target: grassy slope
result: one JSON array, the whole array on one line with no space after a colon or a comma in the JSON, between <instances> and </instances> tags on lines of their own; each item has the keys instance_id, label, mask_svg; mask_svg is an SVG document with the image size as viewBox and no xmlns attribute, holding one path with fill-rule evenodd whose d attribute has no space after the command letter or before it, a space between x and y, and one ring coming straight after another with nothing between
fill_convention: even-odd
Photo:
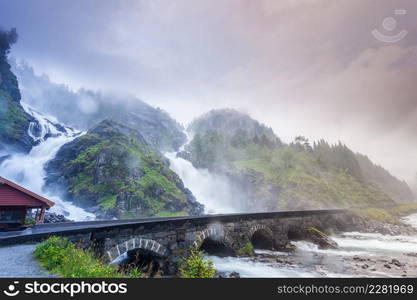
<instances>
[{"instance_id":1,"label":"grassy slope","mask_svg":"<svg viewBox=\"0 0 417 300\"><path fill-rule=\"evenodd\" d=\"M323 145L315 151L306 151L295 145L285 145L278 147L273 147L266 141L240 138L240 136L229 136L220 134L214 130L201 135L196 134L187 149L192 154L188 157L195 166L210 169L216 172L225 173L234 178L246 178L245 186L249 185L253 187L253 193L251 197L261 208L270 210L281 209L295 209L363 206L378 206L393 205L393 201L388 195L375 185L363 179L358 165L354 163L356 158L352 152L344 146L337 146L333 148Z\"/></svg>"},{"instance_id":2,"label":"grassy slope","mask_svg":"<svg viewBox=\"0 0 417 300\"><path fill-rule=\"evenodd\" d=\"M276 197L278 208L298 208L309 207L322 208L334 206L337 207L343 207L367 205L379 205L390 204L391 201L388 196L373 186L361 182L344 170L340 169L322 169L318 160L304 152L297 152L288 147L284 147L278 149L268 150L264 149L259 151L256 159L240 159L232 161L238 172L246 172L254 171L262 175L265 180L266 184L259 185L257 189L258 196L262 198L264 193L268 193L269 186L279 187L281 191L280 195Z\"/></svg>"},{"instance_id":3,"label":"grassy slope","mask_svg":"<svg viewBox=\"0 0 417 300\"><path fill-rule=\"evenodd\" d=\"M370 219L378 221L397 225L401 223L399 219L404 215L417 212L417 204L408 204L404 205L400 205L387 208L369 208L354 210L353 209L352 214L361 217L365 219Z\"/></svg>"}]
</instances>

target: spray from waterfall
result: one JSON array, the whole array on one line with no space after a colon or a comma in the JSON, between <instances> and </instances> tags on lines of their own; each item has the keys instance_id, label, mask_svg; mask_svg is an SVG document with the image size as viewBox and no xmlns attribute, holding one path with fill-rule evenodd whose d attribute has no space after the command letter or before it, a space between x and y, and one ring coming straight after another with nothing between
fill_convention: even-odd
<instances>
[{"instance_id":1,"label":"spray from waterfall","mask_svg":"<svg viewBox=\"0 0 417 300\"><path fill-rule=\"evenodd\" d=\"M191 191L199 203L203 204L205 208L205 213L211 214L222 213L235 213L244 211L242 208L241 198L236 197L236 191L231 188L230 182L226 176L212 173L208 170L195 168L191 162L178 156L178 152L170 152L164 154L170 160L170 168L177 173L184 183L185 187L191 190ZM191 140L189 134L185 131L187 138L187 142L179 148L179 152L184 151L186 146Z\"/></svg>"}]
</instances>

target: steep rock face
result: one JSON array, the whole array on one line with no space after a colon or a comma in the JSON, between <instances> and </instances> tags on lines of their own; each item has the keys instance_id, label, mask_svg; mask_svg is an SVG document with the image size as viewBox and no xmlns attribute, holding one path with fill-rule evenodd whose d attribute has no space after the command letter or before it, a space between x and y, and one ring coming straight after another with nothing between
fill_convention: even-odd
<instances>
[{"instance_id":1,"label":"steep rock face","mask_svg":"<svg viewBox=\"0 0 417 300\"><path fill-rule=\"evenodd\" d=\"M145 216L197 215L203 211L202 207L195 199L189 190L185 188L180 178L169 168L167 160L158 152L152 149L139 132L115 121L105 120L96 125L84 135L63 146L58 152L55 158L48 163L46 167L47 173L46 184L48 188L65 191L63 197L87 209L96 213L98 217L107 218L115 217L122 218Z\"/></svg>"},{"instance_id":2,"label":"steep rock face","mask_svg":"<svg viewBox=\"0 0 417 300\"><path fill-rule=\"evenodd\" d=\"M25 102L46 114L55 116L60 122L81 130L87 130L104 119L111 119L119 121L134 129L138 130L141 134L152 147L161 151L177 151L180 146L186 142L186 138L182 126L169 116L170 115L161 109L153 107L135 97L106 94L85 89L74 92L64 85L61 85L51 82L47 76L39 76L35 74L33 69L27 64L23 63L18 64L14 62L13 66L15 71L18 76Z\"/></svg>"},{"instance_id":3,"label":"steep rock face","mask_svg":"<svg viewBox=\"0 0 417 300\"><path fill-rule=\"evenodd\" d=\"M8 31L10 32L0 30L0 150L20 151L27 152L32 148L34 141L29 135L28 132L29 123L35 121L32 116L26 113L20 103L21 97L18 84L16 77L11 71L11 67L7 60L7 55L10 49L10 45L17 41L17 35L14 30Z\"/></svg>"},{"instance_id":4,"label":"steep rock face","mask_svg":"<svg viewBox=\"0 0 417 300\"><path fill-rule=\"evenodd\" d=\"M241 187L245 209L249 211L272 210L281 210L310 209L338 207L387 206L395 204L397 199L390 194L388 190L377 184L370 177L361 167L362 163L358 160L357 155L344 145L328 145L324 140L311 146L305 137L297 137L296 141L288 145L273 143L268 135L262 133L263 139L253 133L259 131L252 128L267 128L261 125L251 126L245 126L249 117L244 115L240 122L237 114L232 112L232 121L229 120L230 114L213 112L205 115L190 125L193 138L180 156L190 161L198 168L205 168L215 173L225 175L236 185ZM398 198L403 191L407 196L407 186L396 185ZM405 197L403 201L407 202L410 198Z\"/></svg>"}]
</instances>

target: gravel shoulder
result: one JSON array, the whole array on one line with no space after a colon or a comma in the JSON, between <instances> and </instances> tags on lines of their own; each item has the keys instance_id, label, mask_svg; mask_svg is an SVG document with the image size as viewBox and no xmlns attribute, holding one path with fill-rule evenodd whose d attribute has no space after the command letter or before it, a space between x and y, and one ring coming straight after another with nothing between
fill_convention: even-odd
<instances>
[{"instance_id":1,"label":"gravel shoulder","mask_svg":"<svg viewBox=\"0 0 417 300\"><path fill-rule=\"evenodd\" d=\"M18 245L14 246L0 247L0 256L1 260L0 271L0 277L52 277L45 270L41 268L35 259L33 258L32 253L36 245L31 244L29 245Z\"/></svg>"}]
</instances>

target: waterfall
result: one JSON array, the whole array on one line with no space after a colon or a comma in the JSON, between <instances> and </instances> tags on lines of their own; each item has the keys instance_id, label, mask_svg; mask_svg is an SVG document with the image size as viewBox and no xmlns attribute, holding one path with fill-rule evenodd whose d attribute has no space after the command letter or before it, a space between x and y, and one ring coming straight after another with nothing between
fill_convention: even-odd
<instances>
[{"instance_id":1,"label":"waterfall","mask_svg":"<svg viewBox=\"0 0 417 300\"><path fill-rule=\"evenodd\" d=\"M236 196L236 191L233 190L227 177L222 175L212 173L208 170L195 168L192 163L178 156L176 152L165 153L165 155L170 161L170 168L181 178L184 183L185 187L189 189L193 194L198 202L204 205L205 209L205 213L209 214L228 213L233 213L242 212L242 203L239 202L243 200ZM184 151L185 147L190 141L191 139L187 132L183 132L187 135L187 143L180 147L179 152Z\"/></svg>"},{"instance_id":2,"label":"waterfall","mask_svg":"<svg viewBox=\"0 0 417 300\"><path fill-rule=\"evenodd\" d=\"M56 119L52 117L42 115L26 104L21 103L26 112L35 118L37 122L31 122L28 129L28 133L37 144L31 150L27 155L22 153L14 154L0 165L0 176L8 179L42 196L55 202L55 206L51 208L51 211L65 215L68 219L78 220L93 219L94 215L87 212L83 209L63 200L59 197L43 189L45 174L44 166L49 160L53 159L60 148L65 144L73 140L82 133L71 128L60 125Z\"/></svg>"},{"instance_id":3,"label":"waterfall","mask_svg":"<svg viewBox=\"0 0 417 300\"><path fill-rule=\"evenodd\" d=\"M198 169L193 166L192 163L180 157L177 157L177 153L166 153L165 155L170 161L170 168L179 175L187 188L191 190L197 201L205 206L205 213L233 213L239 211L235 205L230 201L233 197L227 178L223 176L212 174L206 169Z\"/></svg>"}]
</instances>

